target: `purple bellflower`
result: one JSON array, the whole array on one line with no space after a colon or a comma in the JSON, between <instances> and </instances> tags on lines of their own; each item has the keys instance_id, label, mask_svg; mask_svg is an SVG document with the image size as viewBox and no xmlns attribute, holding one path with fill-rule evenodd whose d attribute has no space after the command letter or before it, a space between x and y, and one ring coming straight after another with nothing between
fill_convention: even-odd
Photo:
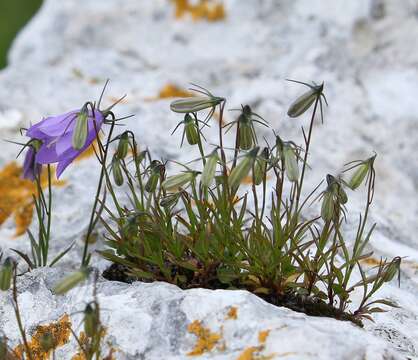
<instances>
[{"instance_id":1,"label":"purple bellflower","mask_svg":"<svg viewBox=\"0 0 418 360\"><path fill-rule=\"evenodd\" d=\"M33 148L28 150L25 157L24 178L32 179L35 172L32 168L38 170L38 165L46 164L57 163L56 175L58 179L70 163L72 163L81 153L87 149L96 138L101 128L104 121L104 117L102 112L96 109L92 110L88 110L86 105L80 110L76 110L60 115L48 117L33 125L27 130L26 135L33 139L41 140L42 144L36 152Z\"/></svg>"}]
</instances>

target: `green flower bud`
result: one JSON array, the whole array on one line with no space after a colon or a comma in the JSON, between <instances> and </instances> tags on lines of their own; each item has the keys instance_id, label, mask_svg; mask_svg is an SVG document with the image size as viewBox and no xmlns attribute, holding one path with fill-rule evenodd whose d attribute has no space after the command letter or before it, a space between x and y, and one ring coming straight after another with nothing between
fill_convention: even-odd
<instances>
[{"instance_id":1,"label":"green flower bud","mask_svg":"<svg viewBox=\"0 0 418 360\"><path fill-rule=\"evenodd\" d=\"M115 155L112 161L112 172L115 184L118 186L122 186L124 182L124 180L121 167L120 159Z\"/></svg>"},{"instance_id":2,"label":"green flower bud","mask_svg":"<svg viewBox=\"0 0 418 360\"><path fill-rule=\"evenodd\" d=\"M160 176L158 173L151 173L151 174L146 184L145 185L145 189L148 193L152 193L156 190Z\"/></svg>"},{"instance_id":3,"label":"green flower bud","mask_svg":"<svg viewBox=\"0 0 418 360\"><path fill-rule=\"evenodd\" d=\"M297 182L299 178L299 169L297 161L297 156L294 149L292 147L289 143L284 143L283 146L283 154L285 170L287 176L289 180L293 182Z\"/></svg>"},{"instance_id":4,"label":"green flower bud","mask_svg":"<svg viewBox=\"0 0 418 360\"><path fill-rule=\"evenodd\" d=\"M162 187L166 190L170 191L171 190L177 190L178 188L183 186L187 184L195 179L198 173L194 171L187 171L180 174L171 176L166 179L162 184Z\"/></svg>"},{"instance_id":5,"label":"green flower bud","mask_svg":"<svg viewBox=\"0 0 418 360\"><path fill-rule=\"evenodd\" d=\"M325 191L323 195L321 210L321 215L322 219L326 222L328 222L334 219L335 213L335 205L332 192L328 191Z\"/></svg>"},{"instance_id":6,"label":"green flower bud","mask_svg":"<svg viewBox=\"0 0 418 360\"><path fill-rule=\"evenodd\" d=\"M306 112L314 102L317 99L321 96L323 89L323 84L314 86L305 84L311 88L308 91L296 99L291 105L288 110L288 116L294 118L299 116Z\"/></svg>"},{"instance_id":7,"label":"green flower bud","mask_svg":"<svg viewBox=\"0 0 418 360\"><path fill-rule=\"evenodd\" d=\"M67 292L76 286L80 283L86 280L90 272L87 268L83 268L70 274L57 284L54 288L54 293L59 295Z\"/></svg>"},{"instance_id":8,"label":"green flower bud","mask_svg":"<svg viewBox=\"0 0 418 360\"><path fill-rule=\"evenodd\" d=\"M124 159L127 155L129 147L129 134L126 132L125 132L121 135L120 136L117 151L116 153L118 158L120 159Z\"/></svg>"},{"instance_id":9,"label":"green flower bud","mask_svg":"<svg viewBox=\"0 0 418 360\"><path fill-rule=\"evenodd\" d=\"M210 108L214 108L219 104L224 101L224 98L212 96L198 96L194 97L186 98L173 101L170 105L171 111L178 113L194 113L198 111Z\"/></svg>"},{"instance_id":10,"label":"green flower bud","mask_svg":"<svg viewBox=\"0 0 418 360\"><path fill-rule=\"evenodd\" d=\"M239 145L240 149L245 150L249 150L253 145L253 131L250 122L240 122L239 131Z\"/></svg>"},{"instance_id":11,"label":"green flower bud","mask_svg":"<svg viewBox=\"0 0 418 360\"><path fill-rule=\"evenodd\" d=\"M7 258L4 263L0 271L0 290L5 291L6 291L10 288L13 272L13 261L11 258Z\"/></svg>"},{"instance_id":12,"label":"green flower bud","mask_svg":"<svg viewBox=\"0 0 418 360\"><path fill-rule=\"evenodd\" d=\"M216 171L216 167L219 160L217 149L215 149L208 157L201 176L201 182L203 186L208 187L210 186L215 176Z\"/></svg>"},{"instance_id":13,"label":"green flower bud","mask_svg":"<svg viewBox=\"0 0 418 360\"><path fill-rule=\"evenodd\" d=\"M76 118L76 122L74 130L72 136L72 145L75 150L79 150L84 147L85 144L87 139L88 133L88 112L87 105L84 105L83 107L78 114Z\"/></svg>"},{"instance_id":14,"label":"green flower bud","mask_svg":"<svg viewBox=\"0 0 418 360\"><path fill-rule=\"evenodd\" d=\"M169 208L177 204L178 201L181 195L181 193L179 192L177 193L169 194L162 198L162 199L160 202L160 206L167 208Z\"/></svg>"},{"instance_id":15,"label":"green flower bud","mask_svg":"<svg viewBox=\"0 0 418 360\"><path fill-rule=\"evenodd\" d=\"M269 148L265 147L262 152L260 156L256 159L254 166L254 181L255 185L257 185L261 184L266 175L267 171L267 167L268 163L267 163L269 156Z\"/></svg>"},{"instance_id":16,"label":"green flower bud","mask_svg":"<svg viewBox=\"0 0 418 360\"><path fill-rule=\"evenodd\" d=\"M342 186L342 183L333 176L329 174L326 177L326 178L328 185L328 189L339 202L341 204L346 204L348 200L347 194L346 193Z\"/></svg>"},{"instance_id":17,"label":"green flower bud","mask_svg":"<svg viewBox=\"0 0 418 360\"><path fill-rule=\"evenodd\" d=\"M84 330L86 335L91 338L97 334L99 329L100 322L99 315L99 310L97 306L92 307L89 303L85 308L84 315Z\"/></svg>"},{"instance_id":18,"label":"green flower bud","mask_svg":"<svg viewBox=\"0 0 418 360\"><path fill-rule=\"evenodd\" d=\"M194 145L198 143L199 139L198 129L195 121L190 114L186 114L185 116L184 123L185 129L184 129L188 143L191 145Z\"/></svg>"},{"instance_id":19,"label":"green flower bud","mask_svg":"<svg viewBox=\"0 0 418 360\"><path fill-rule=\"evenodd\" d=\"M354 166L351 168L349 170L355 167L357 168L353 175L352 176L348 184L351 189L354 190L360 186L363 182L369 172L373 170L374 161L377 155L374 155L368 159L357 163L359 163L360 164Z\"/></svg>"},{"instance_id":20,"label":"green flower bud","mask_svg":"<svg viewBox=\"0 0 418 360\"><path fill-rule=\"evenodd\" d=\"M245 155L243 159L231 172L228 179L229 184L232 189L237 189L243 180L248 174L252 168L253 165L259 151L259 147L255 147L249 152Z\"/></svg>"},{"instance_id":21,"label":"green flower bud","mask_svg":"<svg viewBox=\"0 0 418 360\"><path fill-rule=\"evenodd\" d=\"M383 273L383 280L386 282L390 282L394 277L400 271L401 257L395 257L386 267Z\"/></svg>"}]
</instances>

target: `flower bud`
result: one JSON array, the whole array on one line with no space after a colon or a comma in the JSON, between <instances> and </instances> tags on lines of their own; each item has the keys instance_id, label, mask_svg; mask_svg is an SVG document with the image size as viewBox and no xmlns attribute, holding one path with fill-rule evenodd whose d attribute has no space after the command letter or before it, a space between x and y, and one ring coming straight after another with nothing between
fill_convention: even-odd
<instances>
[{"instance_id":1,"label":"flower bud","mask_svg":"<svg viewBox=\"0 0 418 360\"><path fill-rule=\"evenodd\" d=\"M321 216L324 221L327 222L331 221L335 216L335 205L332 192L328 191L325 191L323 195L321 210Z\"/></svg>"},{"instance_id":2,"label":"flower bud","mask_svg":"<svg viewBox=\"0 0 418 360\"><path fill-rule=\"evenodd\" d=\"M218 153L216 148L208 157L201 176L201 182L203 186L208 187L210 186L215 176L216 168L219 158Z\"/></svg>"},{"instance_id":3,"label":"flower bud","mask_svg":"<svg viewBox=\"0 0 418 360\"><path fill-rule=\"evenodd\" d=\"M254 181L255 185L257 185L261 184L263 180L266 176L267 170L267 163L269 156L269 148L265 147L262 152L260 156L256 159L254 166Z\"/></svg>"},{"instance_id":4,"label":"flower bud","mask_svg":"<svg viewBox=\"0 0 418 360\"><path fill-rule=\"evenodd\" d=\"M240 149L245 150L249 150L253 145L253 131L250 122L240 122L239 131L239 145ZM242 116L244 115L239 115Z\"/></svg>"},{"instance_id":5,"label":"flower bud","mask_svg":"<svg viewBox=\"0 0 418 360\"><path fill-rule=\"evenodd\" d=\"M162 184L162 187L166 190L170 191L171 190L177 190L178 188L183 186L194 180L198 173L194 171L187 171L180 174L171 176L166 179Z\"/></svg>"},{"instance_id":6,"label":"flower bud","mask_svg":"<svg viewBox=\"0 0 418 360\"><path fill-rule=\"evenodd\" d=\"M291 105L288 110L288 116L294 118L299 116L306 112L314 102L317 99L321 96L323 89L323 84L315 86L308 85L311 89L296 99Z\"/></svg>"},{"instance_id":7,"label":"flower bud","mask_svg":"<svg viewBox=\"0 0 418 360\"><path fill-rule=\"evenodd\" d=\"M329 191L333 194L334 197L338 200L340 204L346 204L348 200L347 194L346 193L342 186L341 181L340 181L333 176L329 174L326 177L327 182Z\"/></svg>"},{"instance_id":8,"label":"flower bud","mask_svg":"<svg viewBox=\"0 0 418 360\"><path fill-rule=\"evenodd\" d=\"M83 148L86 143L87 138L88 134L88 112L87 105L84 105L83 107L78 114L75 121L76 121L74 130L72 136L72 145L75 150L79 150Z\"/></svg>"},{"instance_id":9,"label":"flower bud","mask_svg":"<svg viewBox=\"0 0 418 360\"><path fill-rule=\"evenodd\" d=\"M184 129L188 143L191 145L194 145L198 143L199 139L198 129L195 121L190 114L186 114L185 117L184 121L184 125L185 129Z\"/></svg>"},{"instance_id":10,"label":"flower bud","mask_svg":"<svg viewBox=\"0 0 418 360\"><path fill-rule=\"evenodd\" d=\"M90 272L87 268L83 268L79 270L72 273L66 277L54 287L54 293L59 295L67 292L73 288L80 283L86 280Z\"/></svg>"},{"instance_id":11,"label":"flower bud","mask_svg":"<svg viewBox=\"0 0 418 360\"><path fill-rule=\"evenodd\" d=\"M7 257L0 271L0 290L5 291L6 291L10 288L13 272L13 260L9 257L8 259Z\"/></svg>"},{"instance_id":12,"label":"flower bud","mask_svg":"<svg viewBox=\"0 0 418 360\"><path fill-rule=\"evenodd\" d=\"M124 132L121 136L120 134L119 141L117 151L116 153L118 158L120 159L124 159L127 155L129 147L129 134L126 132Z\"/></svg>"},{"instance_id":13,"label":"flower bud","mask_svg":"<svg viewBox=\"0 0 418 360\"><path fill-rule=\"evenodd\" d=\"M383 274L383 280L386 282L390 282L399 271L400 271L401 257L397 256L399 257L395 257L386 267Z\"/></svg>"},{"instance_id":14,"label":"flower bud","mask_svg":"<svg viewBox=\"0 0 418 360\"><path fill-rule=\"evenodd\" d=\"M91 338L97 334L98 333L100 321L99 316L99 310L97 306L92 307L89 303L85 308L84 315L84 330L86 335Z\"/></svg>"},{"instance_id":15,"label":"flower bud","mask_svg":"<svg viewBox=\"0 0 418 360\"><path fill-rule=\"evenodd\" d=\"M193 97L175 100L170 105L171 111L178 113L194 113L198 111L210 108L213 108L225 100L219 97L209 96L197 96Z\"/></svg>"},{"instance_id":16,"label":"flower bud","mask_svg":"<svg viewBox=\"0 0 418 360\"><path fill-rule=\"evenodd\" d=\"M289 143L284 143L283 146L283 153L284 163L286 174L289 180L293 182L297 182L299 178L299 170L297 160L297 156L294 149L292 147Z\"/></svg>"},{"instance_id":17,"label":"flower bud","mask_svg":"<svg viewBox=\"0 0 418 360\"><path fill-rule=\"evenodd\" d=\"M145 186L145 190L149 193L153 193L156 189L158 184L159 179L161 178L164 171L164 166L161 162L157 160L153 160L149 166L150 172L149 178Z\"/></svg>"},{"instance_id":18,"label":"flower bud","mask_svg":"<svg viewBox=\"0 0 418 360\"><path fill-rule=\"evenodd\" d=\"M160 206L167 208L169 208L177 204L181 194L180 192L177 193L169 194L162 198L162 199L160 202Z\"/></svg>"},{"instance_id":19,"label":"flower bud","mask_svg":"<svg viewBox=\"0 0 418 360\"><path fill-rule=\"evenodd\" d=\"M249 152L245 155L243 159L231 172L228 179L229 184L232 189L237 189L242 181L247 176L251 169L257 156L260 147L255 147Z\"/></svg>"},{"instance_id":20,"label":"flower bud","mask_svg":"<svg viewBox=\"0 0 418 360\"><path fill-rule=\"evenodd\" d=\"M351 189L354 190L360 186L363 182L369 172L373 169L374 161L376 157L376 154L368 159L361 162L360 163L360 164L354 167L358 167L352 176L348 184Z\"/></svg>"},{"instance_id":21,"label":"flower bud","mask_svg":"<svg viewBox=\"0 0 418 360\"><path fill-rule=\"evenodd\" d=\"M120 160L115 154L112 161L112 172L115 184L118 186L122 186L124 182L122 171L121 167Z\"/></svg>"}]
</instances>

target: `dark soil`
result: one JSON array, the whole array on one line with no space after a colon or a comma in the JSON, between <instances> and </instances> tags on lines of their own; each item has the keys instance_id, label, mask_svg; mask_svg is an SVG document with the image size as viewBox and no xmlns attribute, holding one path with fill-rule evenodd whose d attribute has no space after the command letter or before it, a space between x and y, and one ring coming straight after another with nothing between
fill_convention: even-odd
<instances>
[{"instance_id":1,"label":"dark soil","mask_svg":"<svg viewBox=\"0 0 418 360\"><path fill-rule=\"evenodd\" d=\"M338 309L319 299L313 297L305 296L292 292L290 292L280 296L273 294L266 295L264 294L254 294L267 302L277 306L285 307L297 312L304 313L310 316L329 317L344 321L349 321L360 327L364 327L362 321L350 313L341 311ZM131 283L135 281L152 282L148 279L139 279L128 274L128 268L123 265L113 263L102 274L105 279L112 281L118 281L127 283ZM188 288L202 287L214 290L217 289L224 289L227 287L218 281L213 281L205 285L194 283L189 284ZM244 290L250 290L246 288L241 288Z\"/></svg>"}]
</instances>

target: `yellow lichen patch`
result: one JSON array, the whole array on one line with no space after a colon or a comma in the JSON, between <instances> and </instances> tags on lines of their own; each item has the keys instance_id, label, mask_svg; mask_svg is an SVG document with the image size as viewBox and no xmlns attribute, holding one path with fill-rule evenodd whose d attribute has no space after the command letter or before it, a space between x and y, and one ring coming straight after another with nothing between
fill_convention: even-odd
<instances>
[{"instance_id":1,"label":"yellow lichen patch","mask_svg":"<svg viewBox=\"0 0 418 360\"><path fill-rule=\"evenodd\" d=\"M28 344L33 360L45 360L49 359L51 351L68 343L71 333L71 322L67 314L60 318L57 322L52 323L48 325L43 325L36 327L31 339ZM53 345L51 349L46 351L42 345L42 340L46 335L50 336L52 340ZM25 347L21 344L16 347L14 351L19 358L23 358L25 351L26 353Z\"/></svg>"},{"instance_id":2,"label":"yellow lichen patch","mask_svg":"<svg viewBox=\"0 0 418 360\"><path fill-rule=\"evenodd\" d=\"M203 327L200 321L194 320L188 327L188 332L196 335L198 339L195 345L194 349L187 354L189 356L196 356L201 355L206 352L210 352L215 346L219 341L221 339L221 335L217 333L213 333L208 329Z\"/></svg>"},{"instance_id":3,"label":"yellow lichen patch","mask_svg":"<svg viewBox=\"0 0 418 360\"><path fill-rule=\"evenodd\" d=\"M248 347L250 348L247 348L238 356L237 360L254 360L254 357L255 353L261 350L260 347Z\"/></svg>"},{"instance_id":4,"label":"yellow lichen patch","mask_svg":"<svg viewBox=\"0 0 418 360\"><path fill-rule=\"evenodd\" d=\"M381 261L380 259L376 259L374 258L370 257L368 258L362 259L359 261L363 264L373 266L379 265Z\"/></svg>"},{"instance_id":5,"label":"yellow lichen patch","mask_svg":"<svg viewBox=\"0 0 418 360\"><path fill-rule=\"evenodd\" d=\"M228 320L235 320L237 319L237 315L238 309L237 307L231 307L228 312L226 318Z\"/></svg>"},{"instance_id":6,"label":"yellow lichen patch","mask_svg":"<svg viewBox=\"0 0 418 360\"><path fill-rule=\"evenodd\" d=\"M173 98L179 97L183 98L188 97L192 97L193 95L192 93L177 86L169 83L164 86L159 92L158 96L157 97L158 99Z\"/></svg>"},{"instance_id":7,"label":"yellow lichen patch","mask_svg":"<svg viewBox=\"0 0 418 360\"><path fill-rule=\"evenodd\" d=\"M193 20L206 20L212 22L219 21L225 19L226 15L225 9L222 2L211 0L201 0L196 4L190 4L189 0L172 0L175 5L175 14L176 18L181 18L187 14L190 14Z\"/></svg>"},{"instance_id":8,"label":"yellow lichen patch","mask_svg":"<svg viewBox=\"0 0 418 360\"><path fill-rule=\"evenodd\" d=\"M0 225L4 223L10 216L14 217L16 225L16 236L23 235L31 223L33 212L33 195L37 196L36 184L28 180L22 178L22 167L13 162L6 165L0 172ZM44 189L47 185L47 173L45 168L41 176L41 185ZM65 183L61 181L54 181L53 185L61 185Z\"/></svg>"},{"instance_id":9,"label":"yellow lichen patch","mask_svg":"<svg viewBox=\"0 0 418 360\"><path fill-rule=\"evenodd\" d=\"M264 344L266 342L268 335L269 337L270 330L266 330L264 331L260 331L258 336L258 340L260 344Z\"/></svg>"}]
</instances>

